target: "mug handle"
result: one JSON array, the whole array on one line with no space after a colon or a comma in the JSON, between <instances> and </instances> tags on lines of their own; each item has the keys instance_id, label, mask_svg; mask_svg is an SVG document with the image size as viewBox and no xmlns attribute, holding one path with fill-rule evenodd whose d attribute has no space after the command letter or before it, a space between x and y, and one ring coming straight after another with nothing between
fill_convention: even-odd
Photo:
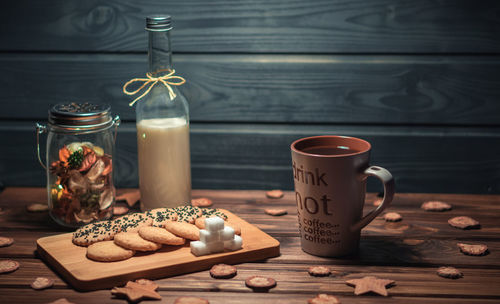
<instances>
[{"instance_id":1,"label":"mug handle","mask_svg":"<svg viewBox=\"0 0 500 304\"><path fill-rule=\"evenodd\" d=\"M370 176L376 177L383 183L384 189L384 196L381 204L375 209L371 211L360 220L351 227L351 231L356 231L360 230L370 223L373 219L377 216L392 202L395 190L395 183L392 175L389 171L384 168L377 166L370 166L362 173L363 177L361 178L365 179Z\"/></svg>"}]
</instances>

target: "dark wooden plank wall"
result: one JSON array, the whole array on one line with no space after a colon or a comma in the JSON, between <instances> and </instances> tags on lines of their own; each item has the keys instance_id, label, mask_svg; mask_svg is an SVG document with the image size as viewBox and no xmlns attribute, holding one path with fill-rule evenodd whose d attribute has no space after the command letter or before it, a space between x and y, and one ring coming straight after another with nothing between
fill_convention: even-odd
<instances>
[{"instance_id":1,"label":"dark wooden plank wall","mask_svg":"<svg viewBox=\"0 0 500 304\"><path fill-rule=\"evenodd\" d=\"M121 86L127 80L144 74L147 68L144 17L150 13L167 12L174 17L173 43L175 67L189 82L181 88L190 101L192 129L193 188L243 189L292 188L289 145L295 138L320 134L352 135L367 139L373 143L373 163L384 166L393 172L400 192L500 193L500 12L500 1L405 1L385 0L363 1L158 1L20 1L7 4L0 11L0 137L2 141L0 155L0 181L5 185L44 185L44 171L37 163L34 151L34 121L45 121L50 104L68 101L108 102L124 121L119 133L116 172L117 186L137 187L134 110L127 105L130 98L121 94ZM369 191L380 190L376 182L370 182Z\"/></svg>"}]
</instances>

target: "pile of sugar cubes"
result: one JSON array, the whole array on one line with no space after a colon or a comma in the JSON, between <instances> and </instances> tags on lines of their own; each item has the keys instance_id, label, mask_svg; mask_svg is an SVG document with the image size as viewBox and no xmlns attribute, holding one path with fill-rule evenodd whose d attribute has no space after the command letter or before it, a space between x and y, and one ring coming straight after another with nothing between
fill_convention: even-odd
<instances>
[{"instance_id":1,"label":"pile of sugar cubes","mask_svg":"<svg viewBox=\"0 0 500 304\"><path fill-rule=\"evenodd\" d=\"M196 256L207 255L207 254L223 252L226 249L232 251L238 250L242 248L242 238L234 233L234 229L224 225L224 220L219 217L205 218L205 229L200 230L200 241L191 241L190 244L191 252Z\"/></svg>"}]
</instances>

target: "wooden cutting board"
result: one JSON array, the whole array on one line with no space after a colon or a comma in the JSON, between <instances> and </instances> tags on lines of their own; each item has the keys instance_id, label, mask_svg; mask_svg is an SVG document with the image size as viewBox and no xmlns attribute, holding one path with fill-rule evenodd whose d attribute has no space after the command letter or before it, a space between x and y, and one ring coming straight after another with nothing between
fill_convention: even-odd
<instances>
[{"instance_id":1,"label":"wooden cutting board","mask_svg":"<svg viewBox=\"0 0 500 304\"><path fill-rule=\"evenodd\" d=\"M243 248L237 251L220 253L197 257L191 254L189 243L181 247L164 245L162 249L153 253L138 253L133 257L127 260L115 262L96 262L86 258L86 247L75 246L72 242L72 233L68 233L37 239L37 249L42 258L49 264L77 290L91 290L104 289L122 285L128 281L140 278L157 279L187 273L206 270L219 263L234 264L264 259L277 256L280 254L278 241L251 224L226 210L221 209L228 217L228 221L241 225L241 236L243 240Z\"/></svg>"}]
</instances>

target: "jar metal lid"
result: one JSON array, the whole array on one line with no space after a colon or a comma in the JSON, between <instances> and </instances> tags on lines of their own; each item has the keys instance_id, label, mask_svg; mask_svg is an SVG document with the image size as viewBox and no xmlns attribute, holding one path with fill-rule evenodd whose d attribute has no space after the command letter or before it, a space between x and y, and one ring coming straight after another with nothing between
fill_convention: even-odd
<instances>
[{"instance_id":1,"label":"jar metal lid","mask_svg":"<svg viewBox=\"0 0 500 304\"><path fill-rule=\"evenodd\" d=\"M114 124L110 112L111 107L107 104L77 103L73 102L71 103L62 103L54 105L49 111L49 116L48 120L50 125L65 129L83 129L90 130L106 128Z\"/></svg>"}]
</instances>

